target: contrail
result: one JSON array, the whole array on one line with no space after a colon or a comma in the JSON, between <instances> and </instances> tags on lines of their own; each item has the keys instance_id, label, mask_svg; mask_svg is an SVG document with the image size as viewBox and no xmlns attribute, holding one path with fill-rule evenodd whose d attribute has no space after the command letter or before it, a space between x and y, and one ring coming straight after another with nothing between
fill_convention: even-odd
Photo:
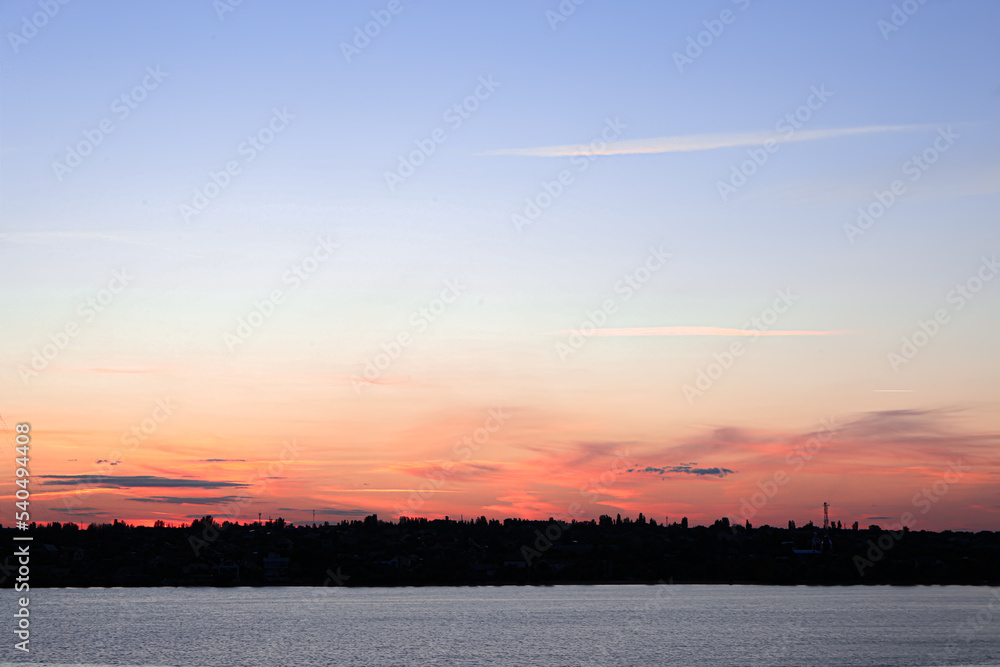
<instances>
[{"instance_id":1,"label":"contrail","mask_svg":"<svg viewBox=\"0 0 1000 667\"><path fill-rule=\"evenodd\" d=\"M777 143L787 143L873 133L911 131L933 129L933 125L921 124L905 125L883 125L798 131L781 133L766 131L658 137L608 142L599 147L589 144L576 144L523 148L501 149L483 152L478 155L492 156L505 155L541 157L557 157L583 155L601 155L646 154L699 151L735 147L760 145L770 141Z\"/></svg>"},{"instance_id":2,"label":"contrail","mask_svg":"<svg viewBox=\"0 0 1000 667\"><path fill-rule=\"evenodd\" d=\"M730 328L703 326L664 326L660 327L644 327L596 329L591 333L585 334L591 336L755 336L825 336L846 334L850 331L838 330L766 330ZM567 330L560 333L574 333Z\"/></svg>"}]
</instances>

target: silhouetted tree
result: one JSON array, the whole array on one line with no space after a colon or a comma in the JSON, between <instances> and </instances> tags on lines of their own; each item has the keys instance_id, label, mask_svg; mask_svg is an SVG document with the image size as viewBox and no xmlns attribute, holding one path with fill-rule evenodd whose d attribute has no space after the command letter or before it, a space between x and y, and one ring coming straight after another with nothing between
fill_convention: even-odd
<instances>
[{"instance_id":1,"label":"silhouetted tree","mask_svg":"<svg viewBox=\"0 0 1000 667\"><path fill-rule=\"evenodd\" d=\"M867 555L880 532L844 532L827 541L818 530L782 531L729 518L730 529L723 533L724 519L716 520L713 529L676 523L662 527L643 515L647 525L632 529L641 520L622 517L619 526L609 514L597 520L574 520L568 538L554 534L553 520L489 519L484 529L482 517L459 522L413 518L377 522L369 530L361 519L345 520L325 528L287 524L281 534L274 529L284 521L268 520L265 535L260 523L223 522L232 529L213 536L190 529L190 522L151 529L123 522L84 524L41 524L39 539L55 547L40 553L46 565L38 568L38 587L56 586L179 585L257 585L274 582L276 568L281 570L281 583L311 586L332 578L350 580L349 585L449 585L633 580L641 583L674 576L679 581L751 581L761 583L983 584L1000 585L994 555L1000 547L1000 531L936 533L903 529L905 544L871 567ZM791 555L810 546L827 554L821 560ZM515 567L518 546L533 552L527 567ZM550 550L556 540L581 546ZM216 519L205 516L195 522L202 527ZM922 562L935 563L934 567L916 567ZM279 558L262 563L272 552ZM17 535L12 527L0 531Z\"/></svg>"}]
</instances>

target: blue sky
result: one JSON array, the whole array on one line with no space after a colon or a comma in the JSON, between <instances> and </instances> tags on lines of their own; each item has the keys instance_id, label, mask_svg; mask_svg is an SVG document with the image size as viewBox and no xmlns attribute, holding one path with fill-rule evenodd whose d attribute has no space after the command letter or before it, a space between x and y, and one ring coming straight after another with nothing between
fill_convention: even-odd
<instances>
[{"instance_id":1,"label":"blue sky","mask_svg":"<svg viewBox=\"0 0 1000 667\"><path fill-rule=\"evenodd\" d=\"M995 406L997 284L988 284L913 363L894 370L885 358L998 248L998 6L989 2L915 2L898 30L886 31L900 3L613 3L588 0L555 25L556 1L452 4L401 0L389 23L348 59L342 47L391 3L244 2L222 13L211 3L66 3L30 37L14 38L42 5L14 0L0 6L0 214L2 222L0 306L10 317L0 333L11 405L27 409L57 395L82 413L96 385L117 396L136 392L117 375L73 375L69 369L125 369L144 378L141 391L188 393L192 403L231 392L241 371L257 379L284 367L290 385L338 393L387 339L406 329L410 313L433 300L448 279L460 279L468 291L392 369L410 382L429 375L419 402L443 411L488 379L491 397L584 415L600 395L625 396L606 418L689 427L745 419L783 429L812 423L822 414L953 406ZM576 328L648 254L651 245L669 250L672 260L608 320L608 327L739 327L790 288L800 299L774 328L831 334L761 339L707 401L689 405L680 390L729 340L710 336L596 338L566 363L553 353L555 335ZM16 370L122 267L136 275L133 284L39 379L25 385ZM236 355L227 351L223 335L328 233L342 245ZM728 197L718 189L760 144L740 137L766 137L811 100L805 121ZM882 216L853 240L844 230L897 179L905 190ZM104 122L114 125L79 166L58 175L52 165ZM240 169L204 210L185 219L182 211L230 161ZM617 154L573 158L553 148L588 143L614 125ZM563 190L532 224L519 229L511 219L566 173ZM385 174L429 140L435 152L392 190ZM277 111L281 130L249 161L246 140L269 127ZM938 159L915 179L905 170L907 161L930 149ZM413 416L388 384L369 388L407 419ZM481 91L460 125L448 112ZM120 99L148 82L126 117ZM640 152L681 143L693 151ZM696 56L678 68L676 53Z\"/></svg>"}]
</instances>

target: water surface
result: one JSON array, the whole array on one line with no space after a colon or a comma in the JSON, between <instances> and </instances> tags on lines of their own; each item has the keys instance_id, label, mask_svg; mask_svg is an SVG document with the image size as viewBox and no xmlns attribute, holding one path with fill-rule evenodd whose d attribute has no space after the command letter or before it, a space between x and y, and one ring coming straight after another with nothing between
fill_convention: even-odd
<instances>
[{"instance_id":1,"label":"water surface","mask_svg":"<svg viewBox=\"0 0 1000 667\"><path fill-rule=\"evenodd\" d=\"M976 587L783 587L696 585L590 586L444 588L262 588L42 589L31 592L31 654L24 655L7 647L4 658L18 664L163 665L177 666L452 665L847 665L1000 665L1000 589Z\"/></svg>"}]
</instances>

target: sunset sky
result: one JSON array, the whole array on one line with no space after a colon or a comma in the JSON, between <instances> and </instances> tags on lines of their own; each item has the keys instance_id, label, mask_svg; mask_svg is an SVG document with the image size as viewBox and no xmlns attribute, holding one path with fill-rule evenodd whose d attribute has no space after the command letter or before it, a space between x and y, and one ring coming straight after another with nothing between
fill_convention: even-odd
<instances>
[{"instance_id":1,"label":"sunset sky","mask_svg":"<svg viewBox=\"0 0 1000 667\"><path fill-rule=\"evenodd\" d=\"M707 523L724 516L754 524L821 521L825 501L835 521L894 525L909 511L914 529L1000 529L1000 161L1000 6L991 2L899 3L634 2L306 2L68 3L9 0L0 14L0 412L11 448L1 490L12 523L14 423L31 423L32 518L39 521L178 523L208 514L231 520L338 521L366 516L593 518L605 513Z\"/></svg>"}]
</instances>

